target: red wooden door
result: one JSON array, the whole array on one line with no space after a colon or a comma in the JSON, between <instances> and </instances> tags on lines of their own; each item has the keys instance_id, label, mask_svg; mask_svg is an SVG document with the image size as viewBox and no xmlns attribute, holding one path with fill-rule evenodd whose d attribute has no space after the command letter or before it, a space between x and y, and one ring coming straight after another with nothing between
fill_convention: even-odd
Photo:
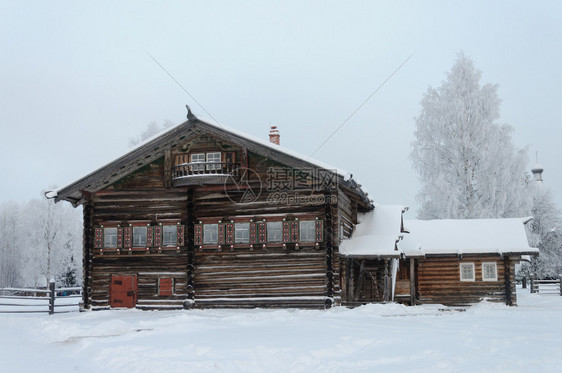
<instances>
[{"instance_id":1,"label":"red wooden door","mask_svg":"<svg viewBox=\"0 0 562 373\"><path fill-rule=\"evenodd\" d=\"M132 308L136 305L137 297L137 280L136 275L111 275L110 300L110 306L113 308L119 307Z\"/></svg>"}]
</instances>

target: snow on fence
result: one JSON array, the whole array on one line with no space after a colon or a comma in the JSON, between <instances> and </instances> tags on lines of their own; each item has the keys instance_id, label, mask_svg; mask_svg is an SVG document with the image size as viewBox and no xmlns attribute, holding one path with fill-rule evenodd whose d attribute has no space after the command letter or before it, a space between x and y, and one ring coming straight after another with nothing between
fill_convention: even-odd
<instances>
[{"instance_id":1,"label":"snow on fence","mask_svg":"<svg viewBox=\"0 0 562 373\"><path fill-rule=\"evenodd\" d=\"M54 282L51 282L48 289L14 288L0 288L0 313L48 313L50 314L68 312L75 312L79 310L79 304L81 300L81 287L56 288Z\"/></svg>"},{"instance_id":2,"label":"snow on fence","mask_svg":"<svg viewBox=\"0 0 562 373\"><path fill-rule=\"evenodd\" d=\"M559 275L559 279L549 280L540 280L533 278L536 276L530 275L530 293L547 294L551 294L558 295L562 296L562 275Z\"/></svg>"}]
</instances>

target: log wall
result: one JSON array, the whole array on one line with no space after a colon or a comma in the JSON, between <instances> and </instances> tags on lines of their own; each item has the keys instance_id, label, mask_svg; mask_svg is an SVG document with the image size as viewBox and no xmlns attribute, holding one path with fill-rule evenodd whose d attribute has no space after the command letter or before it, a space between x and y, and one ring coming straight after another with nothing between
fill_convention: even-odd
<instances>
[{"instance_id":1,"label":"log wall","mask_svg":"<svg viewBox=\"0 0 562 373\"><path fill-rule=\"evenodd\" d=\"M285 198L268 182L270 167L284 167L275 162L224 142L215 142L209 137L202 137L195 143L182 146L98 192L86 196L88 203L85 209L84 230L85 305L97 309L109 307L111 274L138 275L138 308L160 308L181 307L186 299L197 307L291 307L322 308L341 303L339 246L340 218L347 222L344 232L350 234L353 204L339 189L319 190L305 183L283 191L287 194ZM315 216L324 221L325 239L319 246L301 246L290 244L285 247L276 246L252 250L238 245L233 250L200 248L194 245L194 224L203 218L229 219L238 217L299 216ZM217 148L223 151L236 152L235 161L251 169L239 185L212 184L171 187L170 173L167 169L178 152L187 152L200 147L210 151ZM155 249L124 251L93 249L93 228L104 224L125 225L140 221L154 226L163 220L178 221L185 226L185 246L178 249L159 251ZM158 291L158 278L174 278L174 292L173 296L159 296ZM259 191L259 197L247 203L240 203L235 192L244 193L244 187ZM343 211L337 205L342 200Z\"/></svg>"},{"instance_id":2,"label":"log wall","mask_svg":"<svg viewBox=\"0 0 562 373\"><path fill-rule=\"evenodd\" d=\"M428 258L416 260L417 268L416 273L417 299L422 303L438 303L451 306L463 306L477 303L484 299L494 302L508 303L508 295L510 289L512 305L516 305L515 281L514 276L515 270L514 261L508 261L509 272L506 280L506 268L504 258L496 256L492 257L475 257L464 256L461 260L457 257ZM498 281L482 281L482 262L496 262ZM475 263L475 281L460 281L459 263Z\"/></svg>"}]
</instances>

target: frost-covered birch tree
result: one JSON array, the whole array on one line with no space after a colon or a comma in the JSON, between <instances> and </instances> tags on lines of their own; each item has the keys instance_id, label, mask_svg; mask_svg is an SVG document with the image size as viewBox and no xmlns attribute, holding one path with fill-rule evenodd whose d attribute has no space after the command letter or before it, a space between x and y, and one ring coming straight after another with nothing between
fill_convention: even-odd
<instances>
[{"instance_id":1,"label":"frost-covered birch tree","mask_svg":"<svg viewBox=\"0 0 562 373\"><path fill-rule=\"evenodd\" d=\"M557 278L562 272L562 223L561 212L554 202L552 196L551 191L541 184L535 184L533 188L533 198L532 215L534 218L530 225L530 242L531 246L539 248L540 256L532 258L530 265L523 265L523 272L535 274L540 278Z\"/></svg>"},{"instance_id":2,"label":"frost-covered birch tree","mask_svg":"<svg viewBox=\"0 0 562 373\"><path fill-rule=\"evenodd\" d=\"M66 204L55 204L51 201L43 198L25 203L7 202L0 205L0 287L19 286L45 286L47 280L54 276L61 285L81 280L81 239L82 234L80 209L75 209Z\"/></svg>"},{"instance_id":3,"label":"frost-covered birch tree","mask_svg":"<svg viewBox=\"0 0 562 373\"><path fill-rule=\"evenodd\" d=\"M461 52L446 79L439 88L429 87L421 102L422 110L416 121L415 139L412 143L410 158L422 184L421 189L417 196L420 205L419 218L425 219L442 218L493 218L523 216L530 214L530 194L528 190L529 179L526 170L528 158L526 149L516 149L512 143L511 135L513 130L510 125L496 123L500 115L500 99L497 92L498 86L491 84L480 85L481 72L475 68L473 61Z\"/></svg>"}]
</instances>

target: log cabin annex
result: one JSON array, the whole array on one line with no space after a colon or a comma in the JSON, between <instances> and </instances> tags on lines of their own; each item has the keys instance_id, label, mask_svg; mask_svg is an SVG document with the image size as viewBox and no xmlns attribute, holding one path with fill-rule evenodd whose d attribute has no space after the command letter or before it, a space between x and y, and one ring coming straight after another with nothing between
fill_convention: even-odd
<instances>
[{"instance_id":1,"label":"log cabin annex","mask_svg":"<svg viewBox=\"0 0 562 373\"><path fill-rule=\"evenodd\" d=\"M105 309L117 307L134 307L144 309L161 309L199 307L284 307L317 308L395 300L411 304L434 302L449 304L471 303L485 297L515 305L513 265L523 256L537 252L521 240L508 252L473 252L472 266L459 264L467 261L456 253L425 254L421 249L401 249L399 242L408 232L401 215L408 209L400 206L376 206L361 185L347 173L283 148L279 144L279 134L273 129L267 142L197 117L188 109L188 120L77 181L57 191L55 202L64 200L83 207L83 306L87 309ZM435 274L426 268L447 268L443 275L449 288L440 287ZM471 288L461 277L474 276ZM490 276L485 282L482 273Z\"/></svg>"}]
</instances>

